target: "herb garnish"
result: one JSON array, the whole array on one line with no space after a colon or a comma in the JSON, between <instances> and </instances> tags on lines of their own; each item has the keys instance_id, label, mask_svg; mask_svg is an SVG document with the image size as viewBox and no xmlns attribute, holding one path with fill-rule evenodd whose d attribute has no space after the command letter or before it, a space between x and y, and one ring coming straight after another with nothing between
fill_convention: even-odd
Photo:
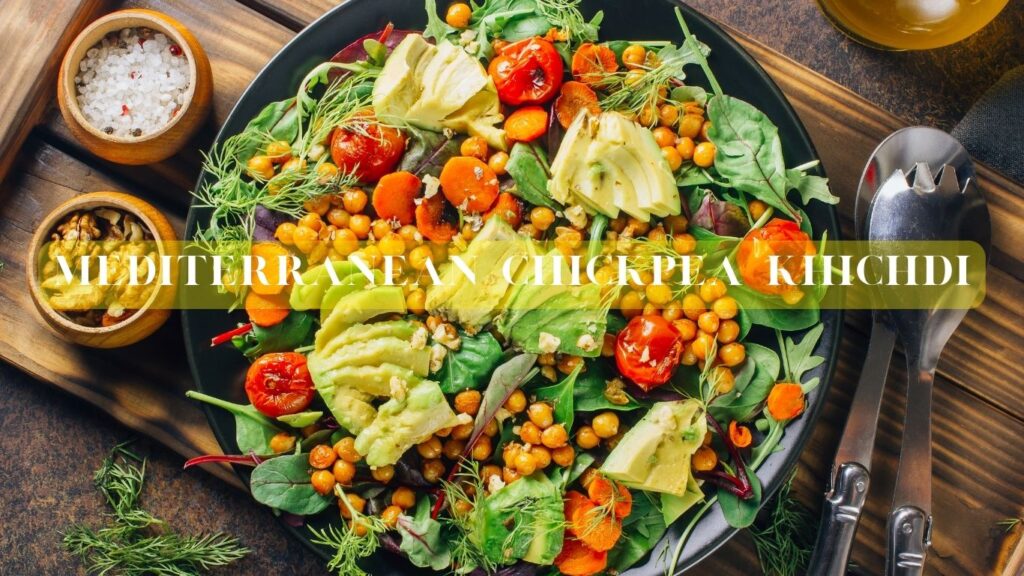
<instances>
[{"instance_id":1,"label":"herb garnish","mask_svg":"<svg viewBox=\"0 0 1024 576\"><path fill-rule=\"evenodd\" d=\"M228 564L245 556L250 551L239 544L236 538L219 533L199 536L185 536L169 531L166 523L140 507L139 502L144 480L146 461L129 450L126 442L116 446L94 475L94 482L112 510L112 523L97 530L79 523L71 527L63 535L64 548L84 561L87 573L104 574L176 576L196 575L204 570Z\"/></svg>"},{"instance_id":2,"label":"herb garnish","mask_svg":"<svg viewBox=\"0 0 1024 576\"><path fill-rule=\"evenodd\" d=\"M351 518L350 522L339 528L329 524L325 529L318 530L310 526L309 530L313 536L311 542L333 549L333 555L327 567L341 576L370 576L358 565L359 561L374 554L380 545L380 535L386 531L387 527L379 517L362 514L352 506L340 485L336 485L335 491L341 505L346 508Z\"/></svg>"},{"instance_id":3,"label":"herb garnish","mask_svg":"<svg viewBox=\"0 0 1024 576\"><path fill-rule=\"evenodd\" d=\"M773 499L770 508L766 510L767 516L761 526L755 525L749 529L753 538L763 573L767 576L788 576L805 573L816 538L816 520L807 508L791 494L792 484L796 475L795 471Z\"/></svg>"}]
</instances>

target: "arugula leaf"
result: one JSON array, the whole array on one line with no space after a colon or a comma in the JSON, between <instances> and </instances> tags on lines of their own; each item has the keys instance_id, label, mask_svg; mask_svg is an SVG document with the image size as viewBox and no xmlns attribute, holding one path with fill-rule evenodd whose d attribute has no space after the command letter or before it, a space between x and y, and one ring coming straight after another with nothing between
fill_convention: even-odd
<instances>
[{"instance_id":1,"label":"arugula leaf","mask_svg":"<svg viewBox=\"0 0 1024 576\"><path fill-rule=\"evenodd\" d=\"M826 359L813 354L819 340L824 330L824 324L818 324L804 335L799 344L795 343L792 337L786 337L784 344L785 365L787 369L787 378L796 383L800 383L805 394L817 386L820 379L816 377L805 383L801 382L803 375L808 371L822 364Z\"/></svg>"},{"instance_id":2,"label":"arugula leaf","mask_svg":"<svg viewBox=\"0 0 1024 576\"><path fill-rule=\"evenodd\" d=\"M462 343L459 350L447 354L440 373L440 385L443 392L447 394L453 394L469 389L478 389L484 384L486 379L502 358L502 347L490 332L481 332L473 336L464 333L460 334Z\"/></svg>"},{"instance_id":3,"label":"arugula leaf","mask_svg":"<svg viewBox=\"0 0 1024 576\"><path fill-rule=\"evenodd\" d=\"M400 548L412 564L419 567L441 570L448 567L451 562L451 555L446 541L442 539L441 524L430 516L431 506L428 498L420 498L413 516L401 515L398 520L396 528L401 537Z\"/></svg>"},{"instance_id":4,"label":"arugula leaf","mask_svg":"<svg viewBox=\"0 0 1024 576\"><path fill-rule=\"evenodd\" d=\"M762 488L760 480L753 471L749 470L747 475L753 491L753 496L745 501L734 494L723 488L719 488L717 492L723 515L730 526L737 528L746 528L753 524L762 503Z\"/></svg>"},{"instance_id":5,"label":"arugula leaf","mask_svg":"<svg viewBox=\"0 0 1024 576\"><path fill-rule=\"evenodd\" d=\"M558 209L558 204L550 195L548 191L548 182L550 178L550 169L546 152L536 143L530 144L518 142L513 145L506 167L507 172L511 175L517 186L510 192L527 202L537 206L544 206L554 209Z\"/></svg>"},{"instance_id":6,"label":"arugula leaf","mask_svg":"<svg viewBox=\"0 0 1024 576\"><path fill-rule=\"evenodd\" d=\"M634 496L631 513L623 520L622 531L623 535L612 550L608 554L608 568L610 572L615 573L626 570L646 555L660 540L666 530L662 512L652 494L644 491L633 491Z\"/></svg>"},{"instance_id":7,"label":"arugula leaf","mask_svg":"<svg viewBox=\"0 0 1024 576\"><path fill-rule=\"evenodd\" d=\"M254 499L263 504L290 513L305 516L315 514L327 508L334 500L333 494L321 495L314 490L310 481L308 454L292 454L275 457L264 461L253 470L250 481L250 487Z\"/></svg>"},{"instance_id":8,"label":"arugula leaf","mask_svg":"<svg viewBox=\"0 0 1024 576\"><path fill-rule=\"evenodd\" d=\"M191 399L197 400L226 410L234 416L236 432L236 442L240 453L245 454L254 453L258 455L270 455L274 453L269 444L272 437L284 430L272 420L260 412L252 404L247 405L237 404L195 391L187 391L186 396Z\"/></svg>"},{"instance_id":9,"label":"arugula leaf","mask_svg":"<svg viewBox=\"0 0 1024 576\"><path fill-rule=\"evenodd\" d=\"M425 7L427 18L427 23L424 30L423 36L426 38L432 38L439 42L443 40L450 34L457 32L455 28L448 25L439 14L437 8L435 0L425 0Z\"/></svg>"},{"instance_id":10,"label":"arugula leaf","mask_svg":"<svg viewBox=\"0 0 1024 576\"><path fill-rule=\"evenodd\" d=\"M805 171L797 169L788 169L785 174L788 188L797 190L800 195L802 204L806 205L812 200L816 199L827 204L837 204L840 200L838 196L833 195L830 191L827 178L814 175L809 175Z\"/></svg>"},{"instance_id":11,"label":"arugula leaf","mask_svg":"<svg viewBox=\"0 0 1024 576\"><path fill-rule=\"evenodd\" d=\"M715 419L722 422L737 421L748 421L756 415L778 377L781 365L780 358L773 350L749 341L746 345L747 358L736 374L734 386L731 391L716 398L709 406L709 410Z\"/></svg>"},{"instance_id":12,"label":"arugula leaf","mask_svg":"<svg viewBox=\"0 0 1024 576\"><path fill-rule=\"evenodd\" d=\"M455 139L441 133L408 126L404 128L408 139L408 145L397 170L410 172L421 178L427 174L438 177L445 164L450 158L459 155L459 144Z\"/></svg>"},{"instance_id":13,"label":"arugula leaf","mask_svg":"<svg viewBox=\"0 0 1024 576\"><path fill-rule=\"evenodd\" d=\"M708 98L707 93L703 87L692 85L686 85L674 88L670 93L670 97L673 101L681 103L688 102L695 102L702 106L706 105Z\"/></svg>"},{"instance_id":14,"label":"arugula leaf","mask_svg":"<svg viewBox=\"0 0 1024 576\"><path fill-rule=\"evenodd\" d=\"M575 383L583 367L581 362L576 368L559 383L535 390L536 399L550 402L554 408L554 418L557 423L562 423L567 431L572 429L574 418L574 393Z\"/></svg>"},{"instance_id":15,"label":"arugula leaf","mask_svg":"<svg viewBox=\"0 0 1024 576\"><path fill-rule=\"evenodd\" d=\"M270 327L262 327L254 324L251 330L243 335L232 338L232 344L250 360L271 352L292 351L306 344L310 343L314 324L312 316L306 313L292 312L282 322Z\"/></svg>"}]
</instances>

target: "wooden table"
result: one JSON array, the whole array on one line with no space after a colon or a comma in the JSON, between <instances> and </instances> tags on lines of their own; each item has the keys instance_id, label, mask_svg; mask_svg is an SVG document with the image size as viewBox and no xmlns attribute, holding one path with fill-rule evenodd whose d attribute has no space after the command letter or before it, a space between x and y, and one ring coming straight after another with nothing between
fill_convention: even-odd
<instances>
[{"instance_id":1,"label":"wooden table","mask_svg":"<svg viewBox=\"0 0 1024 576\"><path fill-rule=\"evenodd\" d=\"M27 99L32 90L0 89L3 128L0 144L22 138L35 123L40 124L11 158L12 171L0 187L0 305L0 356L14 366L101 409L123 423L185 456L219 450L200 411L184 399L183 392L192 387L184 358L180 328L174 319L152 338L123 352L95 351L69 346L42 327L25 291L24 248L38 220L56 204L81 192L115 188L144 196L166 210L181 233L190 190L199 169L199 155L244 88L263 65L300 28L334 4L333 0L243 0L206 0L202 8L186 0L130 0L126 2L53 2L49 11L29 2L2 25L19 31L19 18L73 28L85 25L91 14L125 6L149 7L172 14L194 32L210 56L216 80L212 120L186 152L156 166L119 167L97 159L79 147L54 109L38 105L48 97ZM941 574L1021 573L1020 528L1006 532L997 522L1024 516L1024 399L1018 388L1024 374L1014 356L1024 349L1024 328L1018 306L1024 294L1024 188L982 167L980 183L990 203L994 227L994 255L986 303L971 313L944 353L935 386L934 473L935 540L928 571ZM783 88L808 128L842 202L839 208L848 231L854 190L862 163L878 140L904 123L851 92L740 34L734 34ZM849 313L838 368L822 419L802 457L795 491L815 509L864 353L867 317ZM853 561L877 573L884 550L884 521L894 475L902 418L901 383L905 377L902 354L896 355L880 425L872 498L860 530ZM725 574L749 574L757 559L748 540L741 537L701 566ZM20 76L53 85L53 64L59 60L63 37L50 34L51 52L16 56ZM226 469L210 470L224 481L238 483Z\"/></svg>"}]
</instances>

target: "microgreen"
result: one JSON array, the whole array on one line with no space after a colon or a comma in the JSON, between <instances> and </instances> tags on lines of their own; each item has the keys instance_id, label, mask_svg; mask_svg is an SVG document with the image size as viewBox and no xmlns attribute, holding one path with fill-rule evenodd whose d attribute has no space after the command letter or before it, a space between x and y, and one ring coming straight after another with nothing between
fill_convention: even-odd
<instances>
[{"instance_id":1,"label":"microgreen","mask_svg":"<svg viewBox=\"0 0 1024 576\"><path fill-rule=\"evenodd\" d=\"M332 549L332 556L328 563L328 569L335 572L340 576L370 576L359 566L358 562L374 554L380 546L380 535L386 531L387 527L379 517L362 514L352 506L340 485L336 485L335 491L341 505L346 507L352 520L338 528L331 524L320 531L310 525L309 530L313 536L311 542ZM354 527L358 524L366 530L361 536Z\"/></svg>"}]
</instances>

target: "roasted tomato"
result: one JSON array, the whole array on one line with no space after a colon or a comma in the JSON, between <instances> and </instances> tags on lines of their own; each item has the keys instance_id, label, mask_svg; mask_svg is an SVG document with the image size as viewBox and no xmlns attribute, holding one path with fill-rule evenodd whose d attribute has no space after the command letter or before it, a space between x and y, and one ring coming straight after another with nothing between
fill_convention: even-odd
<instances>
[{"instance_id":1,"label":"roasted tomato","mask_svg":"<svg viewBox=\"0 0 1024 576\"><path fill-rule=\"evenodd\" d=\"M801 230L795 222L776 218L771 220L763 227L749 232L741 242L737 252L737 261L742 279L745 285L764 294L779 295L798 290L797 286L788 284L781 276L781 271L785 270L796 285L803 281L805 269L803 256L816 255L816 248L806 233ZM778 256L778 269L780 273L774 285L772 281L771 256Z\"/></svg>"},{"instance_id":2,"label":"roasted tomato","mask_svg":"<svg viewBox=\"0 0 1024 576\"><path fill-rule=\"evenodd\" d=\"M542 104L552 99L558 92L563 82L564 66L563 60L552 43L540 38L528 38L509 45L502 49L489 65L489 73L495 83L501 102L515 106L526 104Z\"/></svg>"},{"instance_id":3,"label":"roasted tomato","mask_svg":"<svg viewBox=\"0 0 1024 576\"><path fill-rule=\"evenodd\" d=\"M314 398L314 386L308 370L305 356L296 352L267 353L257 359L251 366L246 375L245 388L247 396L255 408L269 417L275 418L284 415L297 413L307 408Z\"/></svg>"},{"instance_id":4,"label":"roasted tomato","mask_svg":"<svg viewBox=\"0 0 1024 576\"><path fill-rule=\"evenodd\" d=\"M356 125L338 128L333 133L331 139L331 153L333 161L341 171L354 174L362 182L376 182L385 175L393 171L405 150L406 140L401 131L395 128L380 125L367 115L367 121L356 120Z\"/></svg>"},{"instance_id":5,"label":"roasted tomato","mask_svg":"<svg viewBox=\"0 0 1024 576\"><path fill-rule=\"evenodd\" d=\"M436 243L444 243L449 241L453 238L457 231L456 227L452 222L457 220L457 214L439 193L428 198L424 198L420 204L416 206L415 213L416 227L423 236Z\"/></svg>"},{"instance_id":6,"label":"roasted tomato","mask_svg":"<svg viewBox=\"0 0 1024 576\"><path fill-rule=\"evenodd\" d=\"M667 382L678 365L684 345L683 338L672 324L659 314L635 316L619 334L616 341L615 353L616 363L620 372L646 391L650 390Z\"/></svg>"}]
</instances>

